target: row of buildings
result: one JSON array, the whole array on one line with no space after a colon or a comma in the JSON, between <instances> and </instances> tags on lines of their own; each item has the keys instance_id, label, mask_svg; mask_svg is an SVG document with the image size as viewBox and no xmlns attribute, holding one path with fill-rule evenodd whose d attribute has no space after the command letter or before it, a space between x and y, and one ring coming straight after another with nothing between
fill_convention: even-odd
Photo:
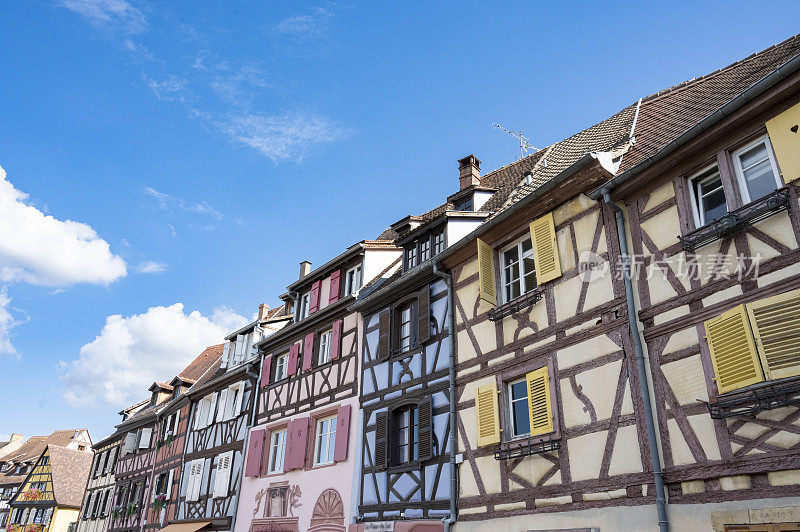
<instances>
[{"instance_id":1,"label":"row of buildings","mask_svg":"<svg viewBox=\"0 0 800 532\"><path fill-rule=\"evenodd\" d=\"M207 349L171 382L154 382L148 399L123 411L115 434L96 444L77 532L191 532L348 531L523 530L797 530L800 513L800 161L800 35L722 69L643 98L584 131L483 176L475 155L459 160L458 190L430 211L398 220L374 240L361 240L316 269L305 261L275 310L262 306L255 321ZM24 489L10 503L23 506Z\"/></svg>"}]
</instances>

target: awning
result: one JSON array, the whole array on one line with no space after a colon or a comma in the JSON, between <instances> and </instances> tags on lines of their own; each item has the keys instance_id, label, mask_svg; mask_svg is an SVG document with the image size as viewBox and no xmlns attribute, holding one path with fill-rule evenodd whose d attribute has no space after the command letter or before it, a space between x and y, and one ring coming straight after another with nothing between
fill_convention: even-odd
<instances>
[{"instance_id":1,"label":"awning","mask_svg":"<svg viewBox=\"0 0 800 532\"><path fill-rule=\"evenodd\" d=\"M196 532L210 525L211 525L211 521L200 521L196 522L191 522L179 523L171 524L161 529L160 532Z\"/></svg>"}]
</instances>

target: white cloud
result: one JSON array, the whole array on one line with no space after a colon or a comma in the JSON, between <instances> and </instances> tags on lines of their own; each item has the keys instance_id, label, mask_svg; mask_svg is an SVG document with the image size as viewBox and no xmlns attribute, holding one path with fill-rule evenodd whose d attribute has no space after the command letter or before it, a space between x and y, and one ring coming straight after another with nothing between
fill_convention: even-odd
<instances>
[{"instance_id":1,"label":"white cloud","mask_svg":"<svg viewBox=\"0 0 800 532\"><path fill-rule=\"evenodd\" d=\"M108 242L99 237L93 228L86 224L69 220L62 221L45 214L27 202L28 195L18 190L7 180L5 171L0 167L0 280L5 282L22 281L37 285L52 286L66 286L78 283L90 283L106 285L127 275L126 261L112 253Z\"/></svg>"},{"instance_id":2,"label":"white cloud","mask_svg":"<svg viewBox=\"0 0 800 532\"><path fill-rule=\"evenodd\" d=\"M11 343L10 338L10 330L17 324L13 317L9 311L8 307L11 301L7 294L5 288L0 291L0 355L7 354L15 354L16 350Z\"/></svg>"},{"instance_id":3,"label":"white cloud","mask_svg":"<svg viewBox=\"0 0 800 532\"><path fill-rule=\"evenodd\" d=\"M178 76L172 75L165 79L160 81L156 80L144 75L146 83L158 100L176 102L185 102L188 95L187 81Z\"/></svg>"},{"instance_id":4,"label":"white cloud","mask_svg":"<svg viewBox=\"0 0 800 532\"><path fill-rule=\"evenodd\" d=\"M147 23L144 13L126 0L60 0L61 5L84 17L95 27L110 29L119 29L127 33L140 33L146 29Z\"/></svg>"},{"instance_id":5,"label":"white cloud","mask_svg":"<svg viewBox=\"0 0 800 532\"><path fill-rule=\"evenodd\" d=\"M274 31L279 34L290 35L300 39L306 39L320 36L326 33L332 14L330 11L324 8L317 7L312 10L312 13L305 15L298 15L286 18L282 20L274 27Z\"/></svg>"},{"instance_id":6,"label":"white cloud","mask_svg":"<svg viewBox=\"0 0 800 532\"><path fill-rule=\"evenodd\" d=\"M161 273L167 270L167 265L153 261L147 261L136 266L136 271L140 273Z\"/></svg>"},{"instance_id":7,"label":"white cloud","mask_svg":"<svg viewBox=\"0 0 800 532\"><path fill-rule=\"evenodd\" d=\"M156 190L151 187L145 187L144 192L155 199L159 209L174 213L178 211L188 212L207 216L219 220L223 218L223 214L204 201L197 203L188 203L184 200Z\"/></svg>"},{"instance_id":8,"label":"white cloud","mask_svg":"<svg viewBox=\"0 0 800 532\"><path fill-rule=\"evenodd\" d=\"M336 141L346 136L348 132L342 127L321 116L300 112L288 112L281 115L267 116L252 114L241 115L219 125L224 132L234 140L249 146L274 161L285 160L301 161L313 149L321 145Z\"/></svg>"},{"instance_id":9,"label":"white cloud","mask_svg":"<svg viewBox=\"0 0 800 532\"><path fill-rule=\"evenodd\" d=\"M99 404L107 404L122 407L141 399L151 383L157 380L169 380L179 372L208 346L221 343L225 335L248 322L245 318L226 308L217 309L210 318L196 311L185 314L183 304L177 303L170 306L151 307L144 313L130 316L114 315L108 317L99 335L81 348L79 357L75 360L61 363L61 380L65 386L63 397L72 405L78 407L92 407Z\"/></svg>"},{"instance_id":10,"label":"white cloud","mask_svg":"<svg viewBox=\"0 0 800 532\"><path fill-rule=\"evenodd\" d=\"M133 57L141 61L154 61L155 57L145 45L135 42L129 38L124 41L124 46L132 53Z\"/></svg>"}]
</instances>

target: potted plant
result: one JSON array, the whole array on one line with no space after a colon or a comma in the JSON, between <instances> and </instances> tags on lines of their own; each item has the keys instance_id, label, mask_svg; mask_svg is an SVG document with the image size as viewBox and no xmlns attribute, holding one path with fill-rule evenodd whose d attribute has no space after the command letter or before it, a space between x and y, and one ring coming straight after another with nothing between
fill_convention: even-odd
<instances>
[{"instance_id":1,"label":"potted plant","mask_svg":"<svg viewBox=\"0 0 800 532\"><path fill-rule=\"evenodd\" d=\"M137 512L139 508L139 504L135 502L132 502L128 504L127 509L127 516L130 516Z\"/></svg>"},{"instance_id":2,"label":"potted plant","mask_svg":"<svg viewBox=\"0 0 800 532\"><path fill-rule=\"evenodd\" d=\"M167 500L167 495L165 494L157 494L154 499L154 501L153 505L156 510L160 510L166 506Z\"/></svg>"}]
</instances>

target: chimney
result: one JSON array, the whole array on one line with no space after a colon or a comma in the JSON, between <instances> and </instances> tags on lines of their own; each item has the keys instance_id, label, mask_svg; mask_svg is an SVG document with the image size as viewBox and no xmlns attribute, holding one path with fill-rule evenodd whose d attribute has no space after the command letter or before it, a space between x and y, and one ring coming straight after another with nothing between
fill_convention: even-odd
<instances>
[{"instance_id":1,"label":"chimney","mask_svg":"<svg viewBox=\"0 0 800 532\"><path fill-rule=\"evenodd\" d=\"M259 305L258 316L258 320L264 319L267 314L269 310L269 308L268 304L263 303Z\"/></svg>"},{"instance_id":2,"label":"chimney","mask_svg":"<svg viewBox=\"0 0 800 532\"><path fill-rule=\"evenodd\" d=\"M480 184L480 161L472 154L459 160L459 171L460 191L470 186Z\"/></svg>"},{"instance_id":3,"label":"chimney","mask_svg":"<svg viewBox=\"0 0 800 532\"><path fill-rule=\"evenodd\" d=\"M310 273L311 269L311 262L306 260L300 263L300 268L299 279L301 279Z\"/></svg>"}]
</instances>

